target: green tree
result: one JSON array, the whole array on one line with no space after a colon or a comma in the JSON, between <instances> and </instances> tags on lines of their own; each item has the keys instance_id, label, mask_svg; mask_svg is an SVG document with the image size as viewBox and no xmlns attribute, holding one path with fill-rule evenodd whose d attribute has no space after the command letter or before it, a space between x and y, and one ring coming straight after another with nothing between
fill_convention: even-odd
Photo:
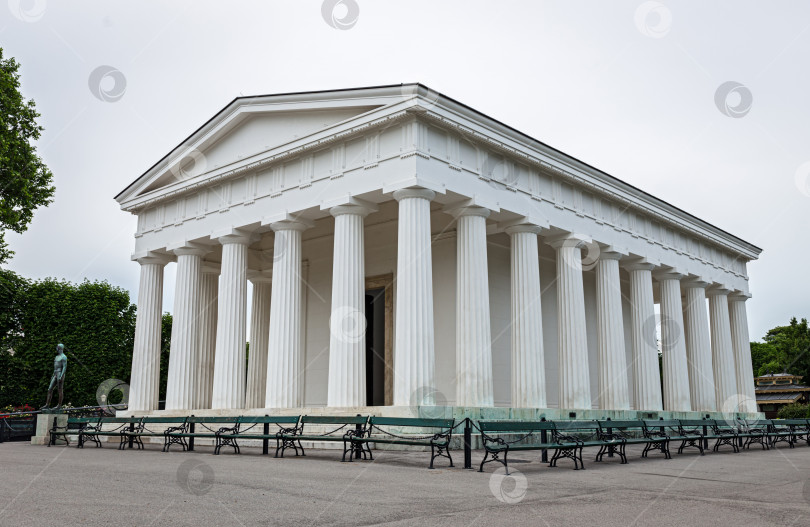
<instances>
[{"instance_id":1,"label":"green tree","mask_svg":"<svg viewBox=\"0 0 810 527\"><path fill-rule=\"evenodd\" d=\"M19 65L14 58L3 59L3 51L0 47L0 264L13 255L4 238L6 229L21 233L26 230L32 219L34 210L51 203L54 192L52 173L37 154L34 142L39 138L43 128L37 124L38 113L33 100L25 100L20 92L20 84Z\"/></svg>"},{"instance_id":2,"label":"green tree","mask_svg":"<svg viewBox=\"0 0 810 527\"><path fill-rule=\"evenodd\" d=\"M752 362L753 370L756 375L764 375L768 373L778 373L785 372L804 377L804 382L810 382L810 330L807 319L797 320L794 316L788 325L775 327L767 332L762 343L751 342Z\"/></svg>"},{"instance_id":3,"label":"green tree","mask_svg":"<svg viewBox=\"0 0 810 527\"><path fill-rule=\"evenodd\" d=\"M60 341L67 347L68 365L65 382L65 401L75 406L96 404L96 390L104 380L114 378L129 381L136 312L136 306L130 303L128 291L104 282L85 282L77 284L49 279L38 281L27 281L9 271L0 270L0 283L14 283L15 289L0 289L0 313L5 313L0 319L6 321L0 340L0 406L28 403L37 406L43 404L52 372L55 347Z\"/></svg>"}]
</instances>

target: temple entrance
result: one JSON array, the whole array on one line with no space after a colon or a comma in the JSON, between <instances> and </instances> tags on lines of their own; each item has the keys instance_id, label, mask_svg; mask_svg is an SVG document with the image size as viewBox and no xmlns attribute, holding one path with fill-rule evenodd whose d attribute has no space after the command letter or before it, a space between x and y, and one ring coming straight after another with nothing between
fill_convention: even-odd
<instances>
[{"instance_id":1,"label":"temple entrance","mask_svg":"<svg viewBox=\"0 0 810 527\"><path fill-rule=\"evenodd\" d=\"M366 327L366 402L367 406L383 406L392 404L393 384L392 332L393 298L392 286L393 278L392 274L366 279L365 305Z\"/></svg>"}]
</instances>

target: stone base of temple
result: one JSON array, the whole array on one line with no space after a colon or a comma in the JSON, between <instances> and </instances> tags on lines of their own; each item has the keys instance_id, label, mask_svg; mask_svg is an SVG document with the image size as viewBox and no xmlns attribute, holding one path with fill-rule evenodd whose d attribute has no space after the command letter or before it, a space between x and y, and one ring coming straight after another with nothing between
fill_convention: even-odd
<instances>
[{"instance_id":1,"label":"stone base of temple","mask_svg":"<svg viewBox=\"0 0 810 527\"><path fill-rule=\"evenodd\" d=\"M116 416L120 417L143 416L160 416L164 417L193 415L197 416L282 415L366 415L396 417L453 418L458 422L466 418L477 420L539 420L543 417L547 420L574 419L584 420L603 419L619 420L648 419L700 419L707 416L711 419L764 419L764 414L759 412L750 413L702 412L692 411L686 412L618 410L539 408L481 407L431 406L365 406L361 407L310 407L288 408L167 410L147 411L117 411Z\"/></svg>"}]
</instances>

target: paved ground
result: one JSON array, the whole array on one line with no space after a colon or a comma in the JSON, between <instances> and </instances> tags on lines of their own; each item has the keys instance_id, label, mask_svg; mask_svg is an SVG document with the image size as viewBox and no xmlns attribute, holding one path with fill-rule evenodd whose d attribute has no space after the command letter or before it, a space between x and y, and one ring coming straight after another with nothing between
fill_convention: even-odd
<instances>
[{"instance_id":1,"label":"paved ground","mask_svg":"<svg viewBox=\"0 0 810 527\"><path fill-rule=\"evenodd\" d=\"M193 453L176 452L164 453L149 444L146 451L119 451L107 444L104 448L38 447L20 443L0 443L0 525L31 526L65 524L120 525L377 525L532 525L643 526L810 525L810 446L764 452L758 450L699 455L690 452L667 461L659 457L640 459L634 448L628 465L618 465L618 458L595 464L587 455L585 471L572 471L570 462L563 460L556 469L539 462L539 454L514 455L515 478L492 474L497 467L490 463L485 474L459 468L427 470L425 452L379 452L374 462L339 463L337 451L311 449L306 457L277 459L259 455L259 449L244 448L241 456L226 454L214 457L206 446ZM472 460L482 459L476 451Z\"/></svg>"}]
</instances>

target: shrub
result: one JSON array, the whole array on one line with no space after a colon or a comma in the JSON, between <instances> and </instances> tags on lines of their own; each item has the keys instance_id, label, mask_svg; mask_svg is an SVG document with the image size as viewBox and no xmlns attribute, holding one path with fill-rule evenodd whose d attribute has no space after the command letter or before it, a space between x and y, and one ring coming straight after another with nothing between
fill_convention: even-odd
<instances>
[{"instance_id":1,"label":"shrub","mask_svg":"<svg viewBox=\"0 0 810 527\"><path fill-rule=\"evenodd\" d=\"M797 403L794 403L783 406L778 412L777 417L781 419L793 419L810 417L810 405Z\"/></svg>"}]
</instances>

